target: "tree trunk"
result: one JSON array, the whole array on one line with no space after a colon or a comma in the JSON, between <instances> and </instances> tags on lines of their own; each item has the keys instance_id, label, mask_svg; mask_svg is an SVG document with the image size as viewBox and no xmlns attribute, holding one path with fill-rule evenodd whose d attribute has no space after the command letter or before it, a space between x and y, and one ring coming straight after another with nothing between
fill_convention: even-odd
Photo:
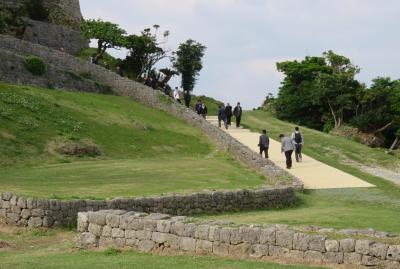
<instances>
[{"instance_id":1,"label":"tree trunk","mask_svg":"<svg viewBox=\"0 0 400 269\"><path fill-rule=\"evenodd\" d=\"M388 128L393 124L393 121L387 124L381 128L375 131L374 134L381 132L382 132Z\"/></svg>"},{"instance_id":2,"label":"tree trunk","mask_svg":"<svg viewBox=\"0 0 400 269\"><path fill-rule=\"evenodd\" d=\"M334 119L335 123L335 128L336 130L339 126L340 128L340 122L339 124L338 119L335 112L334 111L329 100L328 99L328 104L331 111L331 113Z\"/></svg>"},{"instance_id":3,"label":"tree trunk","mask_svg":"<svg viewBox=\"0 0 400 269\"><path fill-rule=\"evenodd\" d=\"M399 142L399 140L400 136L397 136L395 140L389 150L392 151L394 150Z\"/></svg>"}]
</instances>

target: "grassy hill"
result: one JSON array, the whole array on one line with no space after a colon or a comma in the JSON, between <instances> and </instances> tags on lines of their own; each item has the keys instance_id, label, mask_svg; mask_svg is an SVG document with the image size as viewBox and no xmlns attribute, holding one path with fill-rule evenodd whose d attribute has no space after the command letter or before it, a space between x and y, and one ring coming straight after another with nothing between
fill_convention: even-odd
<instances>
[{"instance_id":1,"label":"grassy hill","mask_svg":"<svg viewBox=\"0 0 400 269\"><path fill-rule=\"evenodd\" d=\"M380 230L400 233L400 186L383 179L367 173L354 164L375 165L394 169L400 165L398 157L386 154L382 149L373 149L352 140L327 134L306 128L301 126L305 139L304 152L314 158L369 182L376 186L376 188L337 189L329 190L308 190L298 195L298 202L296 206L281 210L244 212L211 216L201 216L200 218L229 220L239 223L280 223L296 225L312 225L342 229L354 228L358 229L373 228ZM255 131L267 129L271 138L277 140L280 133L291 133L296 125L278 120L271 113L263 111L253 111L244 113L243 124Z\"/></svg>"},{"instance_id":2,"label":"grassy hill","mask_svg":"<svg viewBox=\"0 0 400 269\"><path fill-rule=\"evenodd\" d=\"M252 171L241 166L234 160L223 153L217 151L205 135L199 130L161 111L155 110L133 101L126 97L63 91L5 84L0 84L0 167L2 171L0 178L1 191L14 191L19 194L43 197L74 198L83 197L102 198L196 191L204 189L228 189L259 186L266 183L266 179Z\"/></svg>"}]
</instances>

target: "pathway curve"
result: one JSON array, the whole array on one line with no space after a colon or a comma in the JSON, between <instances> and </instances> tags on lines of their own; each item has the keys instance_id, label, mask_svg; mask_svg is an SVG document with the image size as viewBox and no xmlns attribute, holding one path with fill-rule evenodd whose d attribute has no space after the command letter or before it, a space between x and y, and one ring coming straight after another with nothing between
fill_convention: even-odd
<instances>
[{"instance_id":1,"label":"pathway curve","mask_svg":"<svg viewBox=\"0 0 400 269\"><path fill-rule=\"evenodd\" d=\"M323 189L346 188L358 188L373 187L375 186L360 179L342 171L318 161L308 156L303 154L303 161L299 163L294 162L292 169L288 170L288 172L302 180L306 189ZM258 146L257 147L260 134L251 131L247 129L232 127L226 131L233 137L251 149L257 152L259 151ZM281 151L280 142L270 139L270 146L269 150L270 160L280 167L286 170L285 158ZM213 124L217 126L218 122L217 117L210 116L206 119Z\"/></svg>"}]
</instances>

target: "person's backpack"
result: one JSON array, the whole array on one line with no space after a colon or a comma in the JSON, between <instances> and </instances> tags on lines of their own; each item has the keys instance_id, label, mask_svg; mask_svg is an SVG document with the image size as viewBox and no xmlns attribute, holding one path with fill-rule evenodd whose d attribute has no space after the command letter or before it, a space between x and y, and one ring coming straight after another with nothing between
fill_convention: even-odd
<instances>
[{"instance_id":1,"label":"person's backpack","mask_svg":"<svg viewBox=\"0 0 400 269\"><path fill-rule=\"evenodd\" d=\"M298 144L302 143L302 136L300 132L295 132L294 137L294 141Z\"/></svg>"}]
</instances>

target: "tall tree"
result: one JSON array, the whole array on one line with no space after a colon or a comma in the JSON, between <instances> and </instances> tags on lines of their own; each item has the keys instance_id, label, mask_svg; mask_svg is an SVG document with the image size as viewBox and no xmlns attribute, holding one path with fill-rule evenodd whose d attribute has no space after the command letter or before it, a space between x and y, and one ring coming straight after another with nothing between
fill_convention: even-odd
<instances>
[{"instance_id":1,"label":"tall tree","mask_svg":"<svg viewBox=\"0 0 400 269\"><path fill-rule=\"evenodd\" d=\"M98 44L97 49L97 54L95 57L96 64L100 58L101 59L107 49L114 48L119 48L125 45L126 41L124 36L127 32L116 24L99 19L97 20L87 20L81 23L81 28L83 33L86 38L91 39L96 39Z\"/></svg>"},{"instance_id":2,"label":"tall tree","mask_svg":"<svg viewBox=\"0 0 400 269\"><path fill-rule=\"evenodd\" d=\"M196 83L196 78L199 74L203 67L202 63L202 59L205 53L206 47L199 43L190 39L180 45L176 53L176 58L174 61L174 67L181 75L181 84L184 90L190 92L193 90Z\"/></svg>"},{"instance_id":3,"label":"tall tree","mask_svg":"<svg viewBox=\"0 0 400 269\"><path fill-rule=\"evenodd\" d=\"M162 47L166 43L169 36L169 31L165 31L163 34L163 38L160 42L158 34L159 25L154 25L153 28L155 30L153 34L150 28L143 30L140 35L131 35L126 38L126 44L125 46L129 51L127 56L124 62L124 66L126 70L130 73L132 78L139 79L143 75L149 76L153 70L155 65L160 61L166 58L170 57L167 50Z\"/></svg>"}]
</instances>

